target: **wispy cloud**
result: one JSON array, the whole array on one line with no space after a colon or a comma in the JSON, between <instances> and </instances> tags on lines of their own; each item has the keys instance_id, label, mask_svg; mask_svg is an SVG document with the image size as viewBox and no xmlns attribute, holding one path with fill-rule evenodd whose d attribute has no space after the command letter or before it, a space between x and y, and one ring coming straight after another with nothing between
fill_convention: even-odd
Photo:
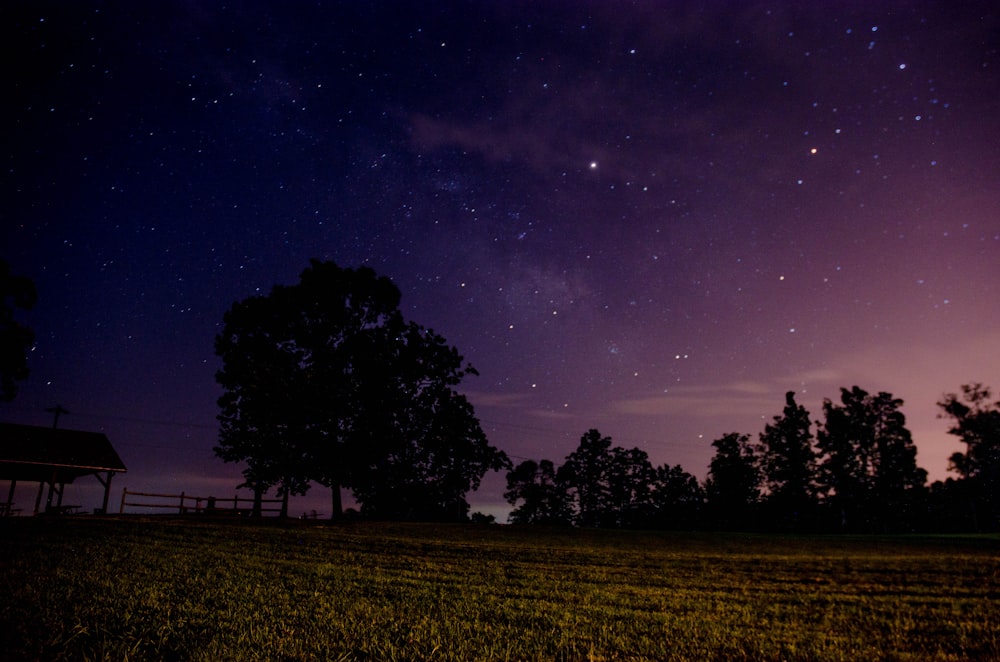
<instances>
[{"instance_id":1,"label":"wispy cloud","mask_svg":"<svg viewBox=\"0 0 1000 662\"><path fill-rule=\"evenodd\" d=\"M724 417L766 416L779 411L783 402L783 394L789 390L813 394L819 391L833 395L843 376L841 372L828 368L817 368L756 381L745 380L701 384L671 388L664 392L614 401L610 406L617 413L641 416L680 416L718 419Z\"/></svg>"},{"instance_id":2,"label":"wispy cloud","mask_svg":"<svg viewBox=\"0 0 1000 662\"><path fill-rule=\"evenodd\" d=\"M471 402L477 407L495 409L523 409L530 401L530 394L526 393L498 393L474 390L462 390L470 402Z\"/></svg>"},{"instance_id":3,"label":"wispy cloud","mask_svg":"<svg viewBox=\"0 0 1000 662\"><path fill-rule=\"evenodd\" d=\"M774 399L768 390L761 387L747 390L748 384L742 384L737 388L729 388L725 385L698 387L690 389L672 389L668 392L655 395L619 400L611 403L611 409L617 413L640 416L677 416L715 418L736 415L759 415L774 407Z\"/></svg>"},{"instance_id":4,"label":"wispy cloud","mask_svg":"<svg viewBox=\"0 0 1000 662\"><path fill-rule=\"evenodd\" d=\"M535 419L560 420L564 421L578 419L579 413L568 409L562 410L539 406L537 395L533 392L495 393L480 391L464 391L466 396L474 405L478 411L486 411L505 412L505 417L512 418L526 422Z\"/></svg>"}]
</instances>

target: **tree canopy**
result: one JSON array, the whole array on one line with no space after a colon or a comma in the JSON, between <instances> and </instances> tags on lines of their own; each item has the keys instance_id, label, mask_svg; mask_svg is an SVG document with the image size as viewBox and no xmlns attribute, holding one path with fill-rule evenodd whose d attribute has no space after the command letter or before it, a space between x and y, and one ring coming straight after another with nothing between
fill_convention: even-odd
<instances>
[{"instance_id":1,"label":"tree canopy","mask_svg":"<svg viewBox=\"0 0 1000 662\"><path fill-rule=\"evenodd\" d=\"M697 479L678 466L653 468L646 452L638 448L627 449L613 445L611 438L592 428L583 434L576 449L566 457L564 464L558 467L550 460L525 460L507 474L507 489L503 495L513 507L511 522L521 524L572 524L585 527L643 528L653 527L678 528L693 526L703 498Z\"/></svg>"},{"instance_id":2,"label":"tree canopy","mask_svg":"<svg viewBox=\"0 0 1000 662\"><path fill-rule=\"evenodd\" d=\"M726 434L711 443L716 451L710 463L705 489L707 506L712 513L717 525L726 528L745 526L751 519L760 496L761 475L754 449L747 435L734 432Z\"/></svg>"},{"instance_id":3,"label":"tree canopy","mask_svg":"<svg viewBox=\"0 0 1000 662\"><path fill-rule=\"evenodd\" d=\"M856 386L851 389L841 388L841 405L826 399L823 406L825 419L817 434L817 444L820 452L819 481L827 499L838 513L844 529L860 531L905 529L917 514L912 506L926 482L927 472L916 465L916 450L900 408L904 402L884 392L872 395Z\"/></svg>"},{"instance_id":4,"label":"tree canopy","mask_svg":"<svg viewBox=\"0 0 1000 662\"><path fill-rule=\"evenodd\" d=\"M765 494L763 500L766 515L779 528L787 530L797 530L811 519L816 503L816 462L809 414L804 407L796 403L794 391L786 392L786 403L782 416L776 416L771 424L766 425L759 437L758 455Z\"/></svg>"},{"instance_id":5,"label":"tree canopy","mask_svg":"<svg viewBox=\"0 0 1000 662\"><path fill-rule=\"evenodd\" d=\"M507 489L504 494L505 499L513 505L518 504L511 512L510 521L516 524L531 524L564 525L571 523L573 515L564 472L559 472L552 461L548 460L525 460L507 474Z\"/></svg>"},{"instance_id":6,"label":"tree canopy","mask_svg":"<svg viewBox=\"0 0 1000 662\"><path fill-rule=\"evenodd\" d=\"M949 433L959 437L965 445L965 452L956 452L950 457L949 468L960 475L966 486L965 495L975 528L995 530L1000 524L1000 401L992 401L993 395L990 389L978 383L962 385L961 396L950 392L938 404L944 416L951 419L952 423Z\"/></svg>"},{"instance_id":7,"label":"tree canopy","mask_svg":"<svg viewBox=\"0 0 1000 662\"><path fill-rule=\"evenodd\" d=\"M478 486L484 472L508 467L506 455L489 445L471 405L456 389L465 376L477 373L442 336L404 319L399 311L400 292L390 280L365 267L350 269L314 259L294 286L276 285L267 296L257 296L235 303L225 316L223 332L216 337L216 352L224 363L216 378L225 391L219 402L221 428L216 454L226 462L245 462L246 484L259 492L276 486L284 496L304 493L313 480L333 490L333 516L340 514L340 488L350 489L366 514L383 518L461 519L469 508L464 494Z\"/></svg>"}]
</instances>

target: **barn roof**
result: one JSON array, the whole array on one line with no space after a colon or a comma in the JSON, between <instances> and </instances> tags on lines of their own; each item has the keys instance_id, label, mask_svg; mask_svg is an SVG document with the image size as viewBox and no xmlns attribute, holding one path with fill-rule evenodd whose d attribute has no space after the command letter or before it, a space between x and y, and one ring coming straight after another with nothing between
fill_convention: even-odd
<instances>
[{"instance_id":1,"label":"barn roof","mask_svg":"<svg viewBox=\"0 0 1000 662\"><path fill-rule=\"evenodd\" d=\"M48 482L55 476L57 483L71 483L75 478L102 472L125 472L126 468L107 437L102 433L5 423L0 423L0 479Z\"/></svg>"}]
</instances>

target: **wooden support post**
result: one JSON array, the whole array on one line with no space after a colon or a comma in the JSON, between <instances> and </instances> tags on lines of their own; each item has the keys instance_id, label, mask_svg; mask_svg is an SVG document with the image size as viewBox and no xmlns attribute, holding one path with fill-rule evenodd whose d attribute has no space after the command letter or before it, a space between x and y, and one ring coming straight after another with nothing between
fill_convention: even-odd
<instances>
[{"instance_id":1,"label":"wooden support post","mask_svg":"<svg viewBox=\"0 0 1000 662\"><path fill-rule=\"evenodd\" d=\"M112 478L114 474L110 471L108 471L106 481L104 481L104 487L105 487L103 500L102 505L102 515L106 515L107 511L110 493L110 489Z\"/></svg>"},{"instance_id":2,"label":"wooden support post","mask_svg":"<svg viewBox=\"0 0 1000 662\"><path fill-rule=\"evenodd\" d=\"M127 491L127 487L123 487L123 489L120 507L119 514L123 514L124 509L126 500Z\"/></svg>"},{"instance_id":3,"label":"wooden support post","mask_svg":"<svg viewBox=\"0 0 1000 662\"><path fill-rule=\"evenodd\" d=\"M39 511L42 495L45 483L45 481L40 481L39 486L34 506L33 515L37 515Z\"/></svg>"},{"instance_id":4,"label":"wooden support post","mask_svg":"<svg viewBox=\"0 0 1000 662\"><path fill-rule=\"evenodd\" d=\"M6 512L10 515L13 504L14 494L15 494L16 480L12 479L11 478L7 501Z\"/></svg>"},{"instance_id":5,"label":"wooden support post","mask_svg":"<svg viewBox=\"0 0 1000 662\"><path fill-rule=\"evenodd\" d=\"M52 476L49 482L49 488L46 501L46 512L50 511L52 507L52 502L56 487L56 481L57 475L54 470Z\"/></svg>"}]
</instances>

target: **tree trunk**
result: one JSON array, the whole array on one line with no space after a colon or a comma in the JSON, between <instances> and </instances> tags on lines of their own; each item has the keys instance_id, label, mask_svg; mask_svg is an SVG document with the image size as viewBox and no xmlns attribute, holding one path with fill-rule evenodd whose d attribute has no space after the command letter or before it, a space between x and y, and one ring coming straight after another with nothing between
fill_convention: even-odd
<instances>
[{"instance_id":1,"label":"tree trunk","mask_svg":"<svg viewBox=\"0 0 1000 662\"><path fill-rule=\"evenodd\" d=\"M255 518L258 518L262 516L262 508L263 488L258 485L254 487L254 495L251 516Z\"/></svg>"},{"instance_id":2,"label":"tree trunk","mask_svg":"<svg viewBox=\"0 0 1000 662\"><path fill-rule=\"evenodd\" d=\"M332 495L332 501L331 520L339 520L342 516L343 512L343 508L341 491L341 487L339 484L335 484L331 489Z\"/></svg>"}]
</instances>

